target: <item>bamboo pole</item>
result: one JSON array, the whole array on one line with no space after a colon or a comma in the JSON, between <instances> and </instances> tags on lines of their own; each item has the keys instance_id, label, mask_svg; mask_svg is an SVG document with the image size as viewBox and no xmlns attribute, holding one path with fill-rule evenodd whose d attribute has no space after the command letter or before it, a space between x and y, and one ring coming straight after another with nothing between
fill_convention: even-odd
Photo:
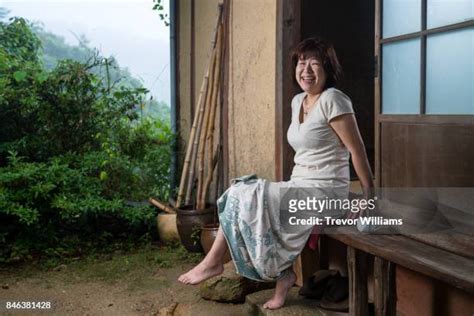
<instances>
[{"instance_id":1,"label":"bamboo pole","mask_svg":"<svg viewBox=\"0 0 474 316\"><path fill-rule=\"evenodd\" d=\"M150 198L149 201L151 204L167 213L172 214L176 214L176 211L172 208L159 201L152 198Z\"/></svg>"},{"instance_id":2,"label":"bamboo pole","mask_svg":"<svg viewBox=\"0 0 474 316\"><path fill-rule=\"evenodd\" d=\"M185 187L188 170L193 148L194 138L197 137L196 132L196 127L198 123L199 119L199 115L196 115L194 119L186 152L179 188L176 204L176 208L181 207L184 194ZM213 51L215 46L216 38L219 26L221 22L222 16L222 4L219 4L218 9L219 13L218 14L216 25L212 39L212 43ZM203 88L207 85L207 81L205 77L201 86L200 94L198 100L198 112L202 106L202 100ZM214 63L211 59L210 64ZM206 92L207 88L206 86Z\"/></svg>"},{"instance_id":3,"label":"bamboo pole","mask_svg":"<svg viewBox=\"0 0 474 316\"><path fill-rule=\"evenodd\" d=\"M196 197L197 201L197 209L200 209L201 204L199 198L201 194L203 186L204 171L205 145L206 136L207 128L209 121L211 101L212 92L214 87L213 81L215 80L214 75L214 70L216 66L216 58L214 58L211 72L209 81L211 90L208 90L206 101L206 106L205 104L206 111L202 114L204 114L200 137L199 138L199 144L198 159L199 163L198 174L198 185Z\"/></svg>"},{"instance_id":4,"label":"bamboo pole","mask_svg":"<svg viewBox=\"0 0 474 316\"><path fill-rule=\"evenodd\" d=\"M206 196L207 189L212 180L212 176L214 173L215 168L216 170L217 162L219 161L220 151L220 145L218 145L215 150L213 158L210 154L209 156L211 156L211 161L209 167L209 172L208 176L204 185L204 188L206 191L203 191L203 196L201 200L201 203L203 203L202 208L203 210L206 204ZM200 208L197 209L200 210Z\"/></svg>"},{"instance_id":5,"label":"bamboo pole","mask_svg":"<svg viewBox=\"0 0 474 316\"><path fill-rule=\"evenodd\" d=\"M197 112L198 120L196 134L192 142L193 144L191 158L191 163L190 168L189 175L187 179L186 192L185 201L185 205L189 205L191 203L192 195L192 188L194 180L198 147L199 147L199 136L201 132L202 125L205 108L205 101L207 98L208 92L209 70L208 69L204 78L205 84L205 91L204 98L200 102L199 107L199 111ZM214 56L211 56L211 62L214 58Z\"/></svg>"},{"instance_id":6,"label":"bamboo pole","mask_svg":"<svg viewBox=\"0 0 474 316\"><path fill-rule=\"evenodd\" d=\"M206 106L208 97L210 95L209 88L209 73L212 73L215 62L216 55L216 51L217 50L213 49L211 55L210 63L205 77L206 83L206 96L203 100L204 104L200 105L200 110L198 114L199 115L199 119L197 133L199 136L194 138L192 153L190 172L188 179L187 186L185 201L185 204L189 205L191 203L192 195L192 187L194 182L196 165L197 155L199 148L199 140L202 132L202 128L204 113L207 108ZM196 200L198 196L196 193Z\"/></svg>"},{"instance_id":7,"label":"bamboo pole","mask_svg":"<svg viewBox=\"0 0 474 316\"><path fill-rule=\"evenodd\" d=\"M204 184L203 193L203 198L201 199L201 203L203 203L202 207L204 208L205 207L206 197L206 193L209 186L212 180L213 174L219 160L221 152L221 148L218 144L215 151L214 156L209 167L209 171L208 176Z\"/></svg>"},{"instance_id":8,"label":"bamboo pole","mask_svg":"<svg viewBox=\"0 0 474 316\"><path fill-rule=\"evenodd\" d=\"M182 201L183 200L186 181L186 175L187 175L191 157L192 151L192 141L196 136L195 137L197 122L198 124L198 115L196 115L194 119L193 124L191 130L187 148L185 157L184 164L180 181L179 190L177 198L176 206L177 208L181 207ZM199 99L203 98L202 97L202 88L200 94ZM199 100L198 104L201 104L201 100Z\"/></svg>"},{"instance_id":9,"label":"bamboo pole","mask_svg":"<svg viewBox=\"0 0 474 316\"><path fill-rule=\"evenodd\" d=\"M223 30L221 23L220 29L218 33L217 46L217 51L216 66L214 70L214 79L212 92L210 114L210 123L207 127L206 137L206 141L208 149L207 152L209 153L208 166L208 173L198 200L198 209L204 208L206 200L207 192L209 186L212 179L213 174L214 170L211 166L212 166L213 157L211 156L212 150L214 143L214 135L215 121L217 105L217 99L220 82L221 63L222 53Z\"/></svg>"}]
</instances>

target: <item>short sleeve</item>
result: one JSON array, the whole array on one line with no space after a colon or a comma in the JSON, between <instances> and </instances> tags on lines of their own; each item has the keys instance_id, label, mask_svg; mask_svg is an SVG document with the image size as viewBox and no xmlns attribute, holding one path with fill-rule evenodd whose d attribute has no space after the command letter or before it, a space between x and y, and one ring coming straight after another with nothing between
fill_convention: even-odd
<instances>
[{"instance_id":1,"label":"short sleeve","mask_svg":"<svg viewBox=\"0 0 474 316\"><path fill-rule=\"evenodd\" d=\"M344 114L349 114L354 113L351 100L348 96L339 90L335 89L331 89L326 95L322 101L322 108L323 112L326 117L328 122L337 117Z\"/></svg>"}]
</instances>

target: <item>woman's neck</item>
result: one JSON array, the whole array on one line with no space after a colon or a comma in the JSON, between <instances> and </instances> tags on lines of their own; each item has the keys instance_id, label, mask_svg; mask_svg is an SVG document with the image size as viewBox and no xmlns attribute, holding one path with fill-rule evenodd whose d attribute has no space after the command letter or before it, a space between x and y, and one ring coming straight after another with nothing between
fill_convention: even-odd
<instances>
[{"instance_id":1,"label":"woman's neck","mask_svg":"<svg viewBox=\"0 0 474 316\"><path fill-rule=\"evenodd\" d=\"M319 98L322 93L322 90L321 92L314 94L307 92L305 99L306 99L306 103L307 105L311 105L315 103Z\"/></svg>"}]
</instances>

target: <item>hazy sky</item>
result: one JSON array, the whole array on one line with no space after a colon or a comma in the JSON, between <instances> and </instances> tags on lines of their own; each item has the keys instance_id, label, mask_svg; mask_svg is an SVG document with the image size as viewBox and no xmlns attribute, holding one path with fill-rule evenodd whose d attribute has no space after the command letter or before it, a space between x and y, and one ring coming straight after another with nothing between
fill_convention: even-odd
<instances>
[{"instance_id":1,"label":"hazy sky","mask_svg":"<svg viewBox=\"0 0 474 316\"><path fill-rule=\"evenodd\" d=\"M152 10L154 0L0 0L0 7L5 7L11 11L9 16L20 16L32 21L41 21L44 25L45 29L65 38L68 43L77 44L76 35L84 34L90 41L90 45L99 49L103 56L114 55L122 68L126 66L134 76L142 79L145 87L152 91L155 99L162 100L170 104L169 30L159 18L158 13ZM164 1L165 6L170 1Z\"/></svg>"}]
</instances>

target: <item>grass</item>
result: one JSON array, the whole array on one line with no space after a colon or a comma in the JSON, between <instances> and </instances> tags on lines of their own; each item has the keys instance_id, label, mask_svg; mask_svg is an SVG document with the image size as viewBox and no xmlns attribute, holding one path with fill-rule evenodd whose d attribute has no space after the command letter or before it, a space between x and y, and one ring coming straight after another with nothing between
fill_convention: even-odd
<instances>
[{"instance_id":1,"label":"grass","mask_svg":"<svg viewBox=\"0 0 474 316\"><path fill-rule=\"evenodd\" d=\"M148 275L161 268L170 268L179 263L194 263L199 261L203 257L199 254L190 254L180 245L171 245L160 247L149 245L126 254L112 255L106 255L98 258L90 257L85 260L76 262L71 265L71 268L77 276L86 279L106 281L114 281L125 276L138 277L144 274Z\"/></svg>"},{"instance_id":2,"label":"grass","mask_svg":"<svg viewBox=\"0 0 474 316\"><path fill-rule=\"evenodd\" d=\"M125 281L130 289L156 289L170 284L165 275L165 269L170 269L185 264L198 263L202 258L202 254L190 254L180 244L166 245L155 245L148 243L127 251L119 250L110 253L94 253L79 259L66 261L54 267L50 267L52 262L41 263L34 265L25 265L18 269L8 269L7 274L15 280L33 277L39 282L43 282L46 287L51 286L55 278L74 283L78 282L97 281L111 283Z\"/></svg>"}]
</instances>

